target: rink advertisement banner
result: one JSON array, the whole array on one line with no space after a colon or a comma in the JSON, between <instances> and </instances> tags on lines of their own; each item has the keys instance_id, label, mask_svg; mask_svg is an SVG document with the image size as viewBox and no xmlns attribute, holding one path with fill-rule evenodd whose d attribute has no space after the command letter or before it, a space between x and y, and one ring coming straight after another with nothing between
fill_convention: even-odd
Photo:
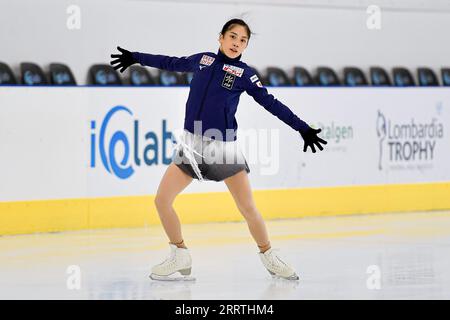
<instances>
[{"instance_id":1,"label":"rink advertisement banner","mask_svg":"<svg viewBox=\"0 0 450 320\"><path fill-rule=\"evenodd\" d=\"M81 212L86 205L83 199L122 199L126 203L129 196L141 199L138 208L152 206L140 197L154 195L173 154L172 140L182 131L188 88L143 88L121 87L107 88L83 87L51 88L0 87L0 207L3 211L9 203L17 202L78 199ZM385 190L403 185L428 185L431 194L436 191L436 185L444 186L447 192L450 179L450 90L443 88L269 88L269 92L286 105L296 114L311 125L322 130L321 137L329 141L324 151L316 153L302 153L303 141L300 135L243 93L236 116L238 124L238 140L251 170L249 177L255 193L307 190L330 190L350 190L355 187ZM217 196L227 191L225 184L211 181L201 182L195 180L183 193L195 197L206 194ZM297 206L284 208L290 212L303 211L304 207L298 202ZM421 209L437 209L423 205ZM285 193L277 197L290 197Z\"/></svg>"}]
</instances>

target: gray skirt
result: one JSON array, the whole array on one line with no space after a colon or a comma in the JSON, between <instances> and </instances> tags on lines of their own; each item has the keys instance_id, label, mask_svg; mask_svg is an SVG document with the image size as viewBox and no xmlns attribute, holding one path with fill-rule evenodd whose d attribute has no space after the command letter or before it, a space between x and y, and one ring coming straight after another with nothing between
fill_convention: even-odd
<instances>
[{"instance_id":1,"label":"gray skirt","mask_svg":"<svg viewBox=\"0 0 450 320\"><path fill-rule=\"evenodd\" d=\"M236 141L223 141L212 139L208 137L192 133L185 129L183 133L178 137L172 160L180 169L193 178L203 181L207 180L214 181L221 181L243 170L249 173L250 169L244 156Z\"/></svg>"}]
</instances>

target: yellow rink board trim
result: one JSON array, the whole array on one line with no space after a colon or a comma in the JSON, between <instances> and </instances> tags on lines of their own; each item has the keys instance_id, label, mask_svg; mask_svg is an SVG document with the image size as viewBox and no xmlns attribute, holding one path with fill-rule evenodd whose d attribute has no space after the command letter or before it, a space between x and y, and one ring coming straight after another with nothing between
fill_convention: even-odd
<instances>
[{"instance_id":1,"label":"yellow rink board trim","mask_svg":"<svg viewBox=\"0 0 450 320\"><path fill-rule=\"evenodd\" d=\"M294 218L356 214L437 210L450 210L450 182L436 183L357 186L286 189L254 190L253 194L257 208L266 219ZM8 202L0 202L0 235L7 235L87 229L140 227L160 223L154 203L154 195L144 196L51 200ZM212 193L181 194L175 199L174 207L183 223L227 222L243 220L229 192L216 192Z\"/></svg>"}]
</instances>

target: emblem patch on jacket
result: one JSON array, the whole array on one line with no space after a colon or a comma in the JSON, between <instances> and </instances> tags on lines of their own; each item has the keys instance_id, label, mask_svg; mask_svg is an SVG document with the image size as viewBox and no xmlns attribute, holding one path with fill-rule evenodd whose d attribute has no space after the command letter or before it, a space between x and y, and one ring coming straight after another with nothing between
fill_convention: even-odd
<instances>
[{"instance_id":1,"label":"emblem patch on jacket","mask_svg":"<svg viewBox=\"0 0 450 320\"><path fill-rule=\"evenodd\" d=\"M236 78L235 75L227 72L224 77L222 84L222 86L230 90L232 89L235 79Z\"/></svg>"},{"instance_id":2,"label":"emblem patch on jacket","mask_svg":"<svg viewBox=\"0 0 450 320\"><path fill-rule=\"evenodd\" d=\"M223 69L223 70L236 76L241 77L245 69L234 66L226 64L224 64Z\"/></svg>"},{"instance_id":3,"label":"emblem patch on jacket","mask_svg":"<svg viewBox=\"0 0 450 320\"><path fill-rule=\"evenodd\" d=\"M250 79L252 83L260 79L258 77L255 73L255 75L253 75Z\"/></svg>"},{"instance_id":4,"label":"emblem patch on jacket","mask_svg":"<svg viewBox=\"0 0 450 320\"><path fill-rule=\"evenodd\" d=\"M214 62L215 58L213 57L211 57L207 55L203 55L200 61L200 65L201 64L209 66Z\"/></svg>"}]
</instances>

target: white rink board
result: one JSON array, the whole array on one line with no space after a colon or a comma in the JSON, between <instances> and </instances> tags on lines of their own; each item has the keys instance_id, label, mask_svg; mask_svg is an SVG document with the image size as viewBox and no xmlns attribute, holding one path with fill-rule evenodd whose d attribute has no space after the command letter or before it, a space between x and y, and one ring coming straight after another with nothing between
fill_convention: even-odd
<instances>
[{"instance_id":1,"label":"white rink board","mask_svg":"<svg viewBox=\"0 0 450 320\"><path fill-rule=\"evenodd\" d=\"M56 88L48 87L0 87L0 201L35 200L140 195L154 194L167 166L162 163L162 132L164 122L168 133L182 128L188 88L151 88L115 87L111 88L77 87ZM450 89L444 88L268 88L270 92L308 123L323 128L322 137L328 139L327 151L316 154L302 152L303 142L299 134L265 110L246 94L242 95L237 114L239 140L249 163L251 184L254 189L269 189L410 183L450 181L450 139L447 131L450 126ZM245 147L244 138L248 132L256 135L256 144L265 145L261 137L273 134L277 142L270 157L254 159ZM228 190L223 183L207 182L200 183L196 181L186 189L186 193ZM122 169L132 168L133 173L125 179L119 178L111 168L113 158ZM158 140L158 163L146 164L143 156L147 147L147 158L153 158L154 137ZM104 138L105 162L110 168L110 174L103 163L100 148L101 125L105 123ZM105 116L116 106L128 108L115 112L106 125ZM128 140L129 154L123 165L124 148L121 138ZM91 151L93 134L95 139L95 167L90 166L93 158ZM172 145L167 139L166 159L171 159ZM134 131L135 120L138 124L138 148L134 147L136 143ZM110 147L113 135L119 138L115 149ZM266 153L265 147L255 151ZM424 136L417 133L425 128ZM90 128L95 120L95 129ZM415 148L415 159L411 152ZM110 148L115 156L109 154ZM140 162L137 166L136 155Z\"/></svg>"}]
</instances>

